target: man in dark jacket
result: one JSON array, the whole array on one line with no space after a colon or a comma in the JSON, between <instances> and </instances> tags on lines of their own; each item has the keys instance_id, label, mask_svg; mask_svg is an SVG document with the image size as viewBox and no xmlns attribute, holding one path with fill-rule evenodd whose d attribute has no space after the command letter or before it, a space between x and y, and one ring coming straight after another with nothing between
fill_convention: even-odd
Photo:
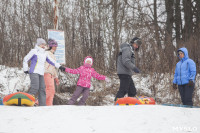
<instances>
[{"instance_id":1,"label":"man in dark jacket","mask_svg":"<svg viewBox=\"0 0 200 133\"><path fill-rule=\"evenodd\" d=\"M120 87L115 98L115 102L118 98L121 98L125 96L128 92L128 96L130 97L134 97L136 94L136 90L135 86L131 77L133 74L133 72L138 73L140 72L138 68L135 65L135 60L134 51L138 51L140 46L142 43L140 38L136 37L131 40L130 44L124 43L120 45L120 52L118 56L117 63L117 73L119 77L120 81Z\"/></svg>"},{"instance_id":2,"label":"man in dark jacket","mask_svg":"<svg viewBox=\"0 0 200 133\"><path fill-rule=\"evenodd\" d=\"M178 87L180 94L183 105L186 105L193 106L192 95L193 95L196 72L196 66L195 62L191 59L189 58L188 54L188 50L185 47L181 48L177 51L178 55L178 56L180 60L176 65L176 66L173 83L173 88L176 89L178 84Z\"/></svg>"}]
</instances>

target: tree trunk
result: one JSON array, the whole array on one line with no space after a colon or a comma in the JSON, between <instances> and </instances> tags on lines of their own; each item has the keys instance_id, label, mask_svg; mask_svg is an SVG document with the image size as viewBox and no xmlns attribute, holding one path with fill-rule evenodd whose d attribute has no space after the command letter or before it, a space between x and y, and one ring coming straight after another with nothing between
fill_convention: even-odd
<instances>
[{"instance_id":1,"label":"tree trunk","mask_svg":"<svg viewBox=\"0 0 200 133\"><path fill-rule=\"evenodd\" d=\"M157 0L154 0L154 22L155 32L155 36L157 44L160 49L161 45L161 44L159 32L159 28L157 18L158 20L157 11Z\"/></svg>"},{"instance_id":2,"label":"tree trunk","mask_svg":"<svg viewBox=\"0 0 200 133\"><path fill-rule=\"evenodd\" d=\"M200 0L195 0L196 4L196 14L195 12L196 20L196 28L195 28L197 33L199 33L200 23Z\"/></svg>"},{"instance_id":3,"label":"tree trunk","mask_svg":"<svg viewBox=\"0 0 200 133\"><path fill-rule=\"evenodd\" d=\"M112 1L113 3L113 12L112 16L114 24L114 29L113 33L114 32L113 36L114 44L113 49L114 47L113 55L111 59L112 59L110 62L110 66L111 68L109 69L114 69L114 66L116 66L116 60L117 54L119 50L119 41L118 43L119 39L118 26L118 11L119 13L118 8L118 0L114 0Z\"/></svg>"},{"instance_id":4,"label":"tree trunk","mask_svg":"<svg viewBox=\"0 0 200 133\"><path fill-rule=\"evenodd\" d=\"M173 7L174 5L174 0L165 0L167 16L166 26L165 33L165 42L164 57L166 57L167 55L168 59L167 57L167 62L174 62L174 57L173 52L175 48L174 49L173 40L172 34L173 28L174 17L173 15L174 11ZM167 69L167 71L171 71L173 67L174 66L170 65L164 69Z\"/></svg>"},{"instance_id":5,"label":"tree trunk","mask_svg":"<svg viewBox=\"0 0 200 133\"><path fill-rule=\"evenodd\" d=\"M182 27L181 12L180 4L180 0L175 0L175 26L176 40L176 44L178 49L180 44L181 38L181 33Z\"/></svg>"},{"instance_id":6,"label":"tree trunk","mask_svg":"<svg viewBox=\"0 0 200 133\"><path fill-rule=\"evenodd\" d=\"M183 37L184 41L188 41L190 38L191 35L192 37L193 29L193 24L194 26L193 21L193 16L192 9L192 5L191 1L185 0L183 0L183 4L184 14L185 24L183 33Z\"/></svg>"},{"instance_id":7,"label":"tree trunk","mask_svg":"<svg viewBox=\"0 0 200 133\"><path fill-rule=\"evenodd\" d=\"M165 44L172 44L172 31L174 19L173 15L174 11L173 7L174 3L174 0L165 0L166 11L167 13L166 27L165 40Z\"/></svg>"}]
</instances>

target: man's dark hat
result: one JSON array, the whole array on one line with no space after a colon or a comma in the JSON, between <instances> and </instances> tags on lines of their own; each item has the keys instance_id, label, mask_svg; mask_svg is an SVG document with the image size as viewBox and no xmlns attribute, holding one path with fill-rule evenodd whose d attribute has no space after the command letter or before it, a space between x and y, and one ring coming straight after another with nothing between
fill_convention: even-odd
<instances>
[{"instance_id":1,"label":"man's dark hat","mask_svg":"<svg viewBox=\"0 0 200 133\"><path fill-rule=\"evenodd\" d=\"M143 43L142 42L140 38L136 37L134 37L131 41L130 43L132 44L135 43L139 46Z\"/></svg>"}]
</instances>

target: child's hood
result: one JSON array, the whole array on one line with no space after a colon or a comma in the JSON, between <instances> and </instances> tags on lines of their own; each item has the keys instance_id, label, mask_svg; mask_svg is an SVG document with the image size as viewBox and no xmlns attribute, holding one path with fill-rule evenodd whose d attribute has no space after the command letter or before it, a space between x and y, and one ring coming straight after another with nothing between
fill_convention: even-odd
<instances>
[{"instance_id":1,"label":"child's hood","mask_svg":"<svg viewBox=\"0 0 200 133\"><path fill-rule=\"evenodd\" d=\"M85 56L84 62L84 66L86 62L85 62L87 58L91 58L92 60L92 64L90 65L93 65L93 58L91 56L87 56L86 58Z\"/></svg>"}]
</instances>

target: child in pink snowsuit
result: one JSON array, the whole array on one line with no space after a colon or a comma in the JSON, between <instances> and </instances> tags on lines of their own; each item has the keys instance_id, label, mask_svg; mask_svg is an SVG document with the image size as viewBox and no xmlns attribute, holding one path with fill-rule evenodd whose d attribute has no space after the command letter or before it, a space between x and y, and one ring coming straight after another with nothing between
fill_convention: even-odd
<instances>
[{"instance_id":1,"label":"child in pink snowsuit","mask_svg":"<svg viewBox=\"0 0 200 133\"><path fill-rule=\"evenodd\" d=\"M80 75L79 78L77 85L77 87L71 99L69 100L68 105L74 105L76 101L82 93L82 97L78 103L78 105L85 105L85 103L89 95L89 89L91 85L91 77L93 77L99 80L106 80L107 82L109 81L107 77L106 79L106 76L98 74L95 70L95 69L91 67L93 63L93 58L89 56L87 56L84 61L84 65L79 67L80 68L74 69L66 68L65 71L69 73L75 74L79 74Z\"/></svg>"}]
</instances>

